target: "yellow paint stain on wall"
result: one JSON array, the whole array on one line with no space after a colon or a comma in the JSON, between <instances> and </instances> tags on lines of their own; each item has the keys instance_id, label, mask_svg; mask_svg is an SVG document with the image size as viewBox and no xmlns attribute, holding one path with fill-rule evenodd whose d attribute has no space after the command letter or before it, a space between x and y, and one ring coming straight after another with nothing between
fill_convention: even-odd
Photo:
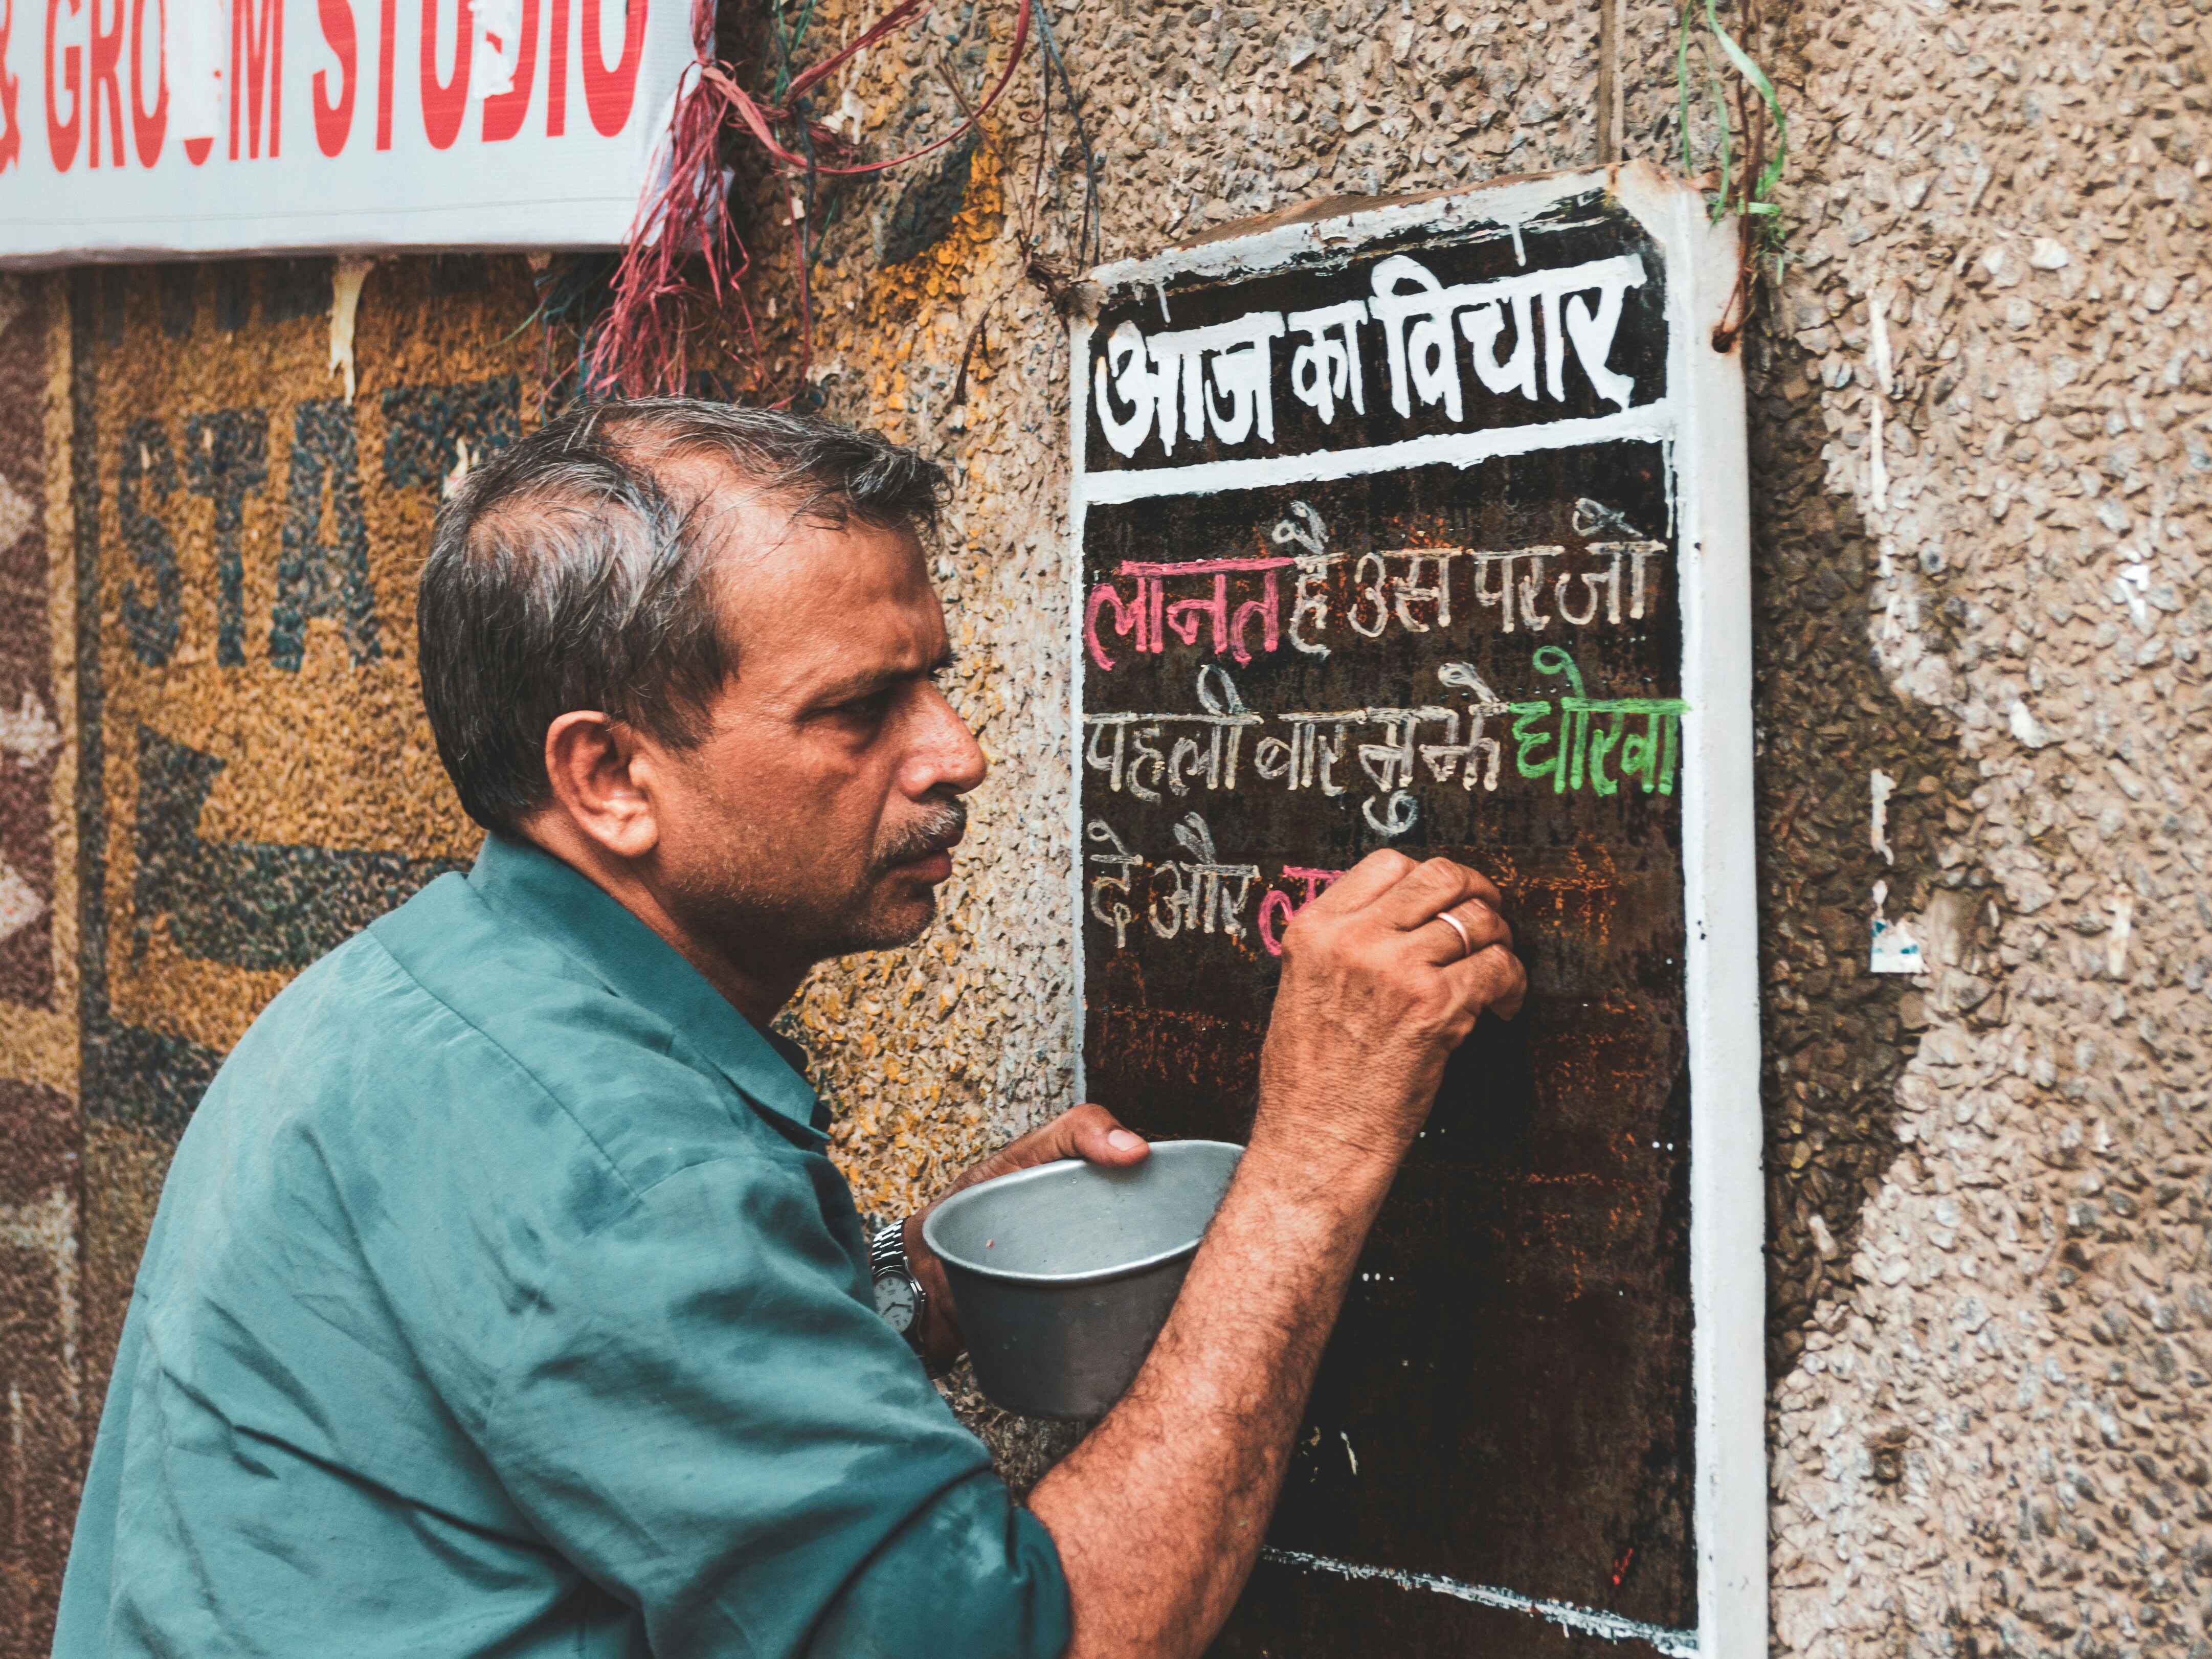
<instances>
[{"instance_id":1,"label":"yellow paint stain on wall","mask_svg":"<svg viewBox=\"0 0 2212 1659\"><path fill-rule=\"evenodd\" d=\"M941 324L948 309L972 295L976 278L1003 257L1004 208L1002 134L987 118L982 138L974 149L964 199L944 238L903 263L883 266L871 279L864 326L885 350L902 361L912 356L922 339L909 325Z\"/></svg>"}]
</instances>

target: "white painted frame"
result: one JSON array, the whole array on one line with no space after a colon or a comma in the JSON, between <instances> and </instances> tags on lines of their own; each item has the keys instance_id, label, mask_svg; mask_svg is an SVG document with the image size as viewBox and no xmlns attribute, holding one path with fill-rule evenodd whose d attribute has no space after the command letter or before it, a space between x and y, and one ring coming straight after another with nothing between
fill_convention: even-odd
<instances>
[{"instance_id":1,"label":"white painted frame","mask_svg":"<svg viewBox=\"0 0 2212 1659\"><path fill-rule=\"evenodd\" d=\"M1666 263L1669 342L1668 397L1613 417L1413 441L1365 452L1367 465L1342 453L1255 463L1216 463L1238 476L1192 479L1173 492L1141 484L1142 473L1085 474L1091 323L1078 320L1071 335L1071 787L1077 1087L1080 1097L1086 854L1081 804L1083 541L1088 503L1257 483L1299 482L1441 461L1463 463L1555 445L1635 436L1670 444L1683 625L1683 777L1696 783L1682 793L1686 1013L1691 1083L1690 1237L1698 1622L1693 1647L1681 1633L1634 1626L1615 1616L1374 1566L1302 1559L1295 1564L1521 1609L1605 1639L1646 1641L1664 1653L1709 1659L1761 1659L1767 1650L1767 1524L1765 1421L1764 1195L1753 817L1748 489L1741 352L1715 350L1711 340L1736 295L1739 239L1734 222L1711 222L1700 192L1640 161L1376 207L1106 265L1091 280L1112 287L1190 275L1261 274L1317 252L1346 250L1397 231L1498 226L1513 232L1561 199L1607 188L1656 240Z\"/></svg>"}]
</instances>

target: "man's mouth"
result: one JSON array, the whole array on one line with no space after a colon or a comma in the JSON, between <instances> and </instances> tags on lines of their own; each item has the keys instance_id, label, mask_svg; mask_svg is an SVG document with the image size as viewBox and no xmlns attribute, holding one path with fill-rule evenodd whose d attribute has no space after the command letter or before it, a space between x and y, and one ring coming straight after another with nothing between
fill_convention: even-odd
<instances>
[{"instance_id":1,"label":"man's mouth","mask_svg":"<svg viewBox=\"0 0 2212 1659\"><path fill-rule=\"evenodd\" d=\"M933 885L949 878L953 868L949 849L940 851L903 862L894 867L898 874L921 880Z\"/></svg>"},{"instance_id":2,"label":"man's mouth","mask_svg":"<svg viewBox=\"0 0 2212 1659\"><path fill-rule=\"evenodd\" d=\"M957 843L957 840L922 849L898 861L893 867L902 870L912 870L933 866L941 863L949 865L951 850Z\"/></svg>"},{"instance_id":3,"label":"man's mouth","mask_svg":"<svg viewBox=\"0 0 2212 1659\"><path fill-rule=\"evenodd\" d=\"M885 862L885 869L941 881L951 873L951 852L964 837L967 814L963 805L951 801L930 823L920 827L892 848Z\"/></svg>"}]
</instances>

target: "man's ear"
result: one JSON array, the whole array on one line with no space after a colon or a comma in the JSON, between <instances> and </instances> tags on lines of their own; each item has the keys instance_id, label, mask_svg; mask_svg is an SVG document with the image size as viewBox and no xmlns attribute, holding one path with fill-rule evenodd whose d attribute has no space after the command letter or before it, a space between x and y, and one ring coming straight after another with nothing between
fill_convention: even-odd
<instances>
[{"instance_id":1,"label":"man's ear","mask_svg":"<svg viewBox=\"0 0 2212 1659\"><path fill-rule=\"evenodd\" d=\"M633 769L639 757L637 735L632 728L599 711L571 711L558 717L548 726L544 758L555 802L580 833L616 857L627 860L645 856L658 844L659 827L653 802Z\"/></svg>"}]
</instances>

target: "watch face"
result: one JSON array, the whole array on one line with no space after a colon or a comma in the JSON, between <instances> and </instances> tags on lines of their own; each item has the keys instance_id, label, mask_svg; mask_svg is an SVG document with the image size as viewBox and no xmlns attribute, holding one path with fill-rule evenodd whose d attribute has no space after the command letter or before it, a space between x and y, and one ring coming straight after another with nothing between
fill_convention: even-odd
<instances>
[{"instance_id":1,"label":"watch face","mask_svg":"<svg viewBox=\"0 0 2212 1659\"><path fill-rule=\"evenodd\" d=\"M873 1290L877 1310L894 1331L904 1334L913 1323L917 1313L917 1301L914 1285L905 1274L888 1274L873 1280Z\"/></svg>"}]
</instances>

